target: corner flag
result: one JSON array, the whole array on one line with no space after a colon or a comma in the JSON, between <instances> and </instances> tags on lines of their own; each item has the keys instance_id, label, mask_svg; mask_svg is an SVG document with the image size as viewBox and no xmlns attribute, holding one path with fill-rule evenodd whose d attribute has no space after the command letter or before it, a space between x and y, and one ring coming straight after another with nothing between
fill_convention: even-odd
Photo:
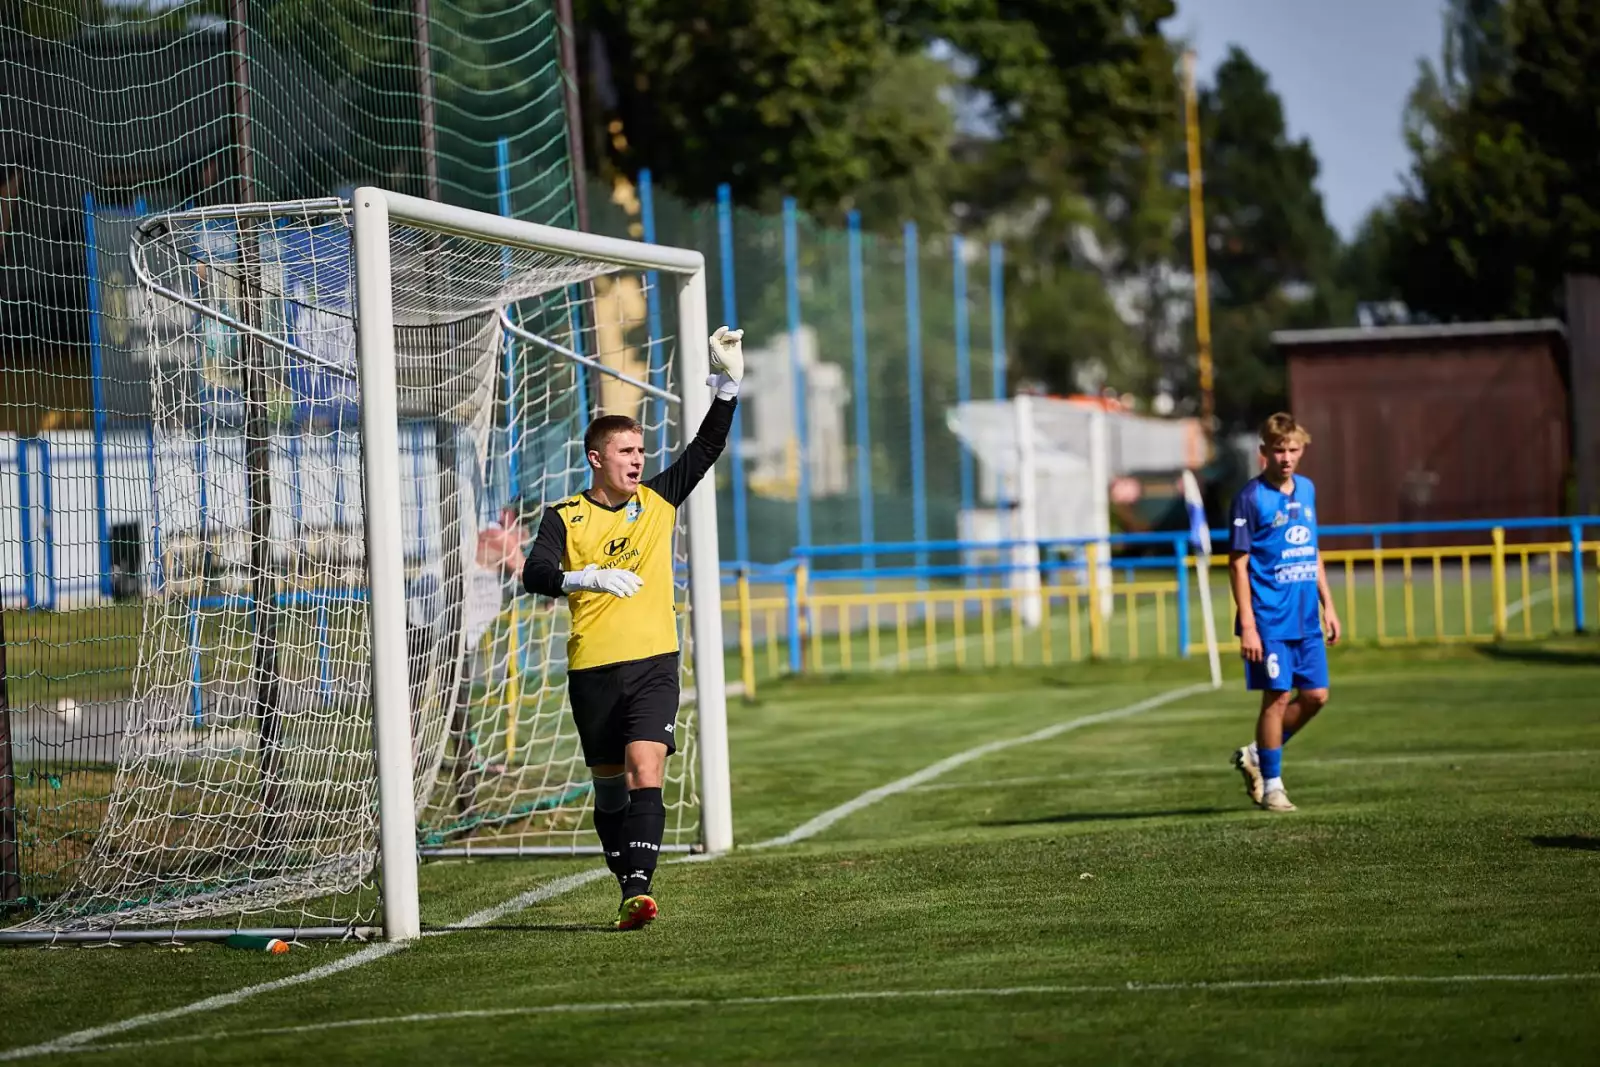
<instances>
[{"instance_id":1,"label":"corner flag","mask_svg":"<svg viewBox=\"0 0 1600 1067\"><path fill-rule=\"evenodd\" d=\"M1212 548L1209 528L1197 479L1192 471L1185 469L1182 474L1182 486L1190 524L1190 540L1197 557L1195 562L1201 598L1207 648L1213 687L1221 688L1220 658L1217 645L1209 582L1209 564Z\"/></svg>"}]
</instances>

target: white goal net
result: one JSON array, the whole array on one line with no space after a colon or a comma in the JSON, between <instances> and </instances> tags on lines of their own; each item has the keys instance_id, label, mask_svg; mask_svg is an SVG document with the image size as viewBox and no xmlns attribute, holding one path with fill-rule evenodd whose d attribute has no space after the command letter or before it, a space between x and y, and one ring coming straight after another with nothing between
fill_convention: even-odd
<instances>
[{"instance_id":1,"label":"white goal net","mask_svg":"<svg viewBox=\"0 0 1600 1067\"><path fill-rule=\"evenodd\" d=\"M17 929L39 933L209 926L330 934L379 927L384 892L409 892L388 837L393 811L380 811L383 741L375 752L374 641L382 642L382 578L372 522L374 443L364 431L362 272L383 269L362 247L352 203L327 200L207 209L156 216L139 226L132 253L145 304L154 396L152 556L140 654L106 817L77 862L75 885ZM589 779L565 702L566 607L520 593L520 563L543 506L587 485L582 429L596 413L629 413L645 424L650 473L668 464L704 411L704 299L697 254L588 237L360 189L385 201L392 340L399 494L380 514L399 517L403 591L405 691L409 699L411 850L427 854L589 851ZM707 645L698 696L715 707L714 742L721 744L721 651L713 500L706 489L686 506L677 541L685 694L696 694L694 636ZM695 707L686 702L670 771L666 847L686 850L703 842ZM712 818L711 846L726 848L724 819Z\"/></svg>"}]
</instances>

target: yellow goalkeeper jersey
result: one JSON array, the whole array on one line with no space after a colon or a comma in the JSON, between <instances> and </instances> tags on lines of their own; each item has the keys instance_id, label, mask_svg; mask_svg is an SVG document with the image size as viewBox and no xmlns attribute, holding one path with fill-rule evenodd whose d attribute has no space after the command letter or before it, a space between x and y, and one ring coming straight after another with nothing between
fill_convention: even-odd
<instances>
[{"instance_id":1,"label":"yellow goalkeeper jersey","mask_svg":"<svg viewBox=\"0 0 1600 1067\"><path fill-rule=\"evenodd\" d=\"M612 508L583 493L547 506L524 569L524 587L531 593L567 597L572 618L568 647L568 670L583 670L675 652L680 648L675 608L674 544L677 510L722 452L731 425L734 401L716 399L692 442L670 467L645 482L628 501ZM579 590L563 594L562 573L591 566L632 570L644 581L635 596L621 599L608 593Z\"/></svg>"}]
</instances>

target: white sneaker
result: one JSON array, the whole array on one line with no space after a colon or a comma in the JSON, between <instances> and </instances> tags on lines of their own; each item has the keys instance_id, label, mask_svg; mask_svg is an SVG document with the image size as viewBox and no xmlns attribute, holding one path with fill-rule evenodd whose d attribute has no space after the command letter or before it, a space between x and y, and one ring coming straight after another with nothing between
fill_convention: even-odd
<instances>
[{"instance_id":1,"label":"white sneaker","mask_svg":"<svg viewBox=\"0 0 1600 1067\"><path fill-rule=\"evenodd\" d=\"M1289 800L1284 789L1280 788L1275 788L1263 796L1259 803L1260 807L1264 810L1274 812L1291 812L1297 810L1295 806Z\"/></svg>"},{"instance_id":2,"label":"white sneaker","mask_svg":"<svg viewBox=\"0 0 1600 1067\"><path fill-rule=\"evenodd\" d=\"M1264 783L1256 753L1247 745L1236 750L1231 757L1231 763L1243 776L1247 794L1252 802L1260 806L1262 802Z\"/></svg>"}]
</instances>

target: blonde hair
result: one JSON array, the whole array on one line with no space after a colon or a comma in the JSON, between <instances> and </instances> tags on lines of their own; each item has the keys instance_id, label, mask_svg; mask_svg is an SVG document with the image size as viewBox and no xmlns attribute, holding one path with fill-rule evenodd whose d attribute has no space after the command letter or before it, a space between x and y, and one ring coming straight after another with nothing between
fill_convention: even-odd
<instances>
[{"instance_id":1,"label":"blonde hair","mask_svg":"<svg viewBox=\"0 0 1600 1067\"><path fill-rule=\"evenodd\" d=\"M1280 412L1270 416L1260 427L1260 440L1263 447L1269 449L1284 440L1294 438L1303 446L1311 444L1311 436L1307 430L1296 421L1293 415L1285 412Z\"/></svg>"}]
</instances>

